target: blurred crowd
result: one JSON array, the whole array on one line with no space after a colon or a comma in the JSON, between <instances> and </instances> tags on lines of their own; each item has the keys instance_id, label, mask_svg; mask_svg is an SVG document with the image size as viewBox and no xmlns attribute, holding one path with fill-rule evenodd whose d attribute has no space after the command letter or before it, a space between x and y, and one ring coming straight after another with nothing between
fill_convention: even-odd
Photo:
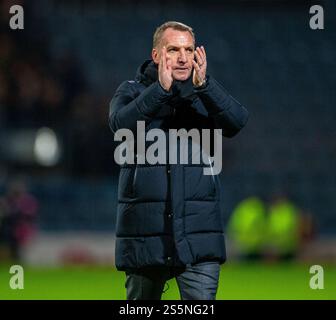
<instances>
[{"instance_id":1,"label":"blurred crowd","mask_svg":"<svg viewBox=\"0 0 336 320\"><path fill-rule=\"evenodd\" d=\"M36 220L39 206L37 200L33 195L29 193L23 180L19 179L14 179L8 183L7 188L4 193L0 197L0 261L7 260L18 262L22 260L23 249L29 242L32 239L36 232Z\"/></svg>"},{"instance_id":2,"label":"blurred crowd","mask_svg":"<svg viewBox=\"0 0 336 320\"><path fill-rule=\"evenodd\" d=\"M242 200L235 208L232 213L228 225L228 235L230 239L235 247L238 254L242 259L253 260L257 259L280 260L290 260L296 258L300 252L316 235L316 226L311 214L301 209L283 193L278 193L273 195L269 202L264 201L261 197L255 196L251 196Z\"/></svg>"},{"instance_id":3,"label":"blurred crowd","mask_svg":"<svg viewBox=\"0 0 336 320\"><path fill-rule=\"evenodd\" d=\"M107 119L108 99L92 92L82 71L81 64L77 57L68 52L56 58L49 52L48 35L47 27L41 31L41 26L46 26L39 17L35 17L28 2L24 3L25 15L25 30L11 30L8 23L10 18L9 9L11 1L5 1L0 3L0 130L48 127L53 129L65 143L65 151L62 166L66 173L83 175L89 174L112 173L111 162L112 158L111 143L112 136L108 128ZM24 1L15 1L17 5Z\"/></svg>"}]
</instances>

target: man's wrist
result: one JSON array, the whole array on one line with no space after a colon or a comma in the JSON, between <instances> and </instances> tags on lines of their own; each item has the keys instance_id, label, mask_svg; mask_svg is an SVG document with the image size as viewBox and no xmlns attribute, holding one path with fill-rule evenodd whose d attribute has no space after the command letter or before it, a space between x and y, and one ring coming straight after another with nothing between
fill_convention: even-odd
<instances>
[{"instance_id":1,"label":"man's wrist","mask_svg":"<svg viewBox=\"0 0 336 320\"><path fill-rule=\"evenodd\" d=\"M194 85L194 88L198 89L205 88L207 84L207 75L200 84Z\"/></svg>"},{"instance_id":2,"label":"man's wrist","mask_svg":"<svg viewBox=\"0 0 336 320\"><path fill-rule=\"evenodd\" d=\"M162 85L160 81L158 81L159 87L160 87L162 91L165 91L163 92L167 94L171 93L171 87L169 90L165 89L163 85Z\"/></svg>"}]
</instances>

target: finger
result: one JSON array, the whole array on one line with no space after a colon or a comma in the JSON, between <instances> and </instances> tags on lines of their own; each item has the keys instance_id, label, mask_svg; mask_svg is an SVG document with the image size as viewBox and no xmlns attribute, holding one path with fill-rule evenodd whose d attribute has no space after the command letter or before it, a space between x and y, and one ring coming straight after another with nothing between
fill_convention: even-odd
<instances>
[{"instance_id":1,"label":"finger","mask_svg":"<svg viewBox=\"0 0 336 320\"><path fill-rule=\"evenodd\" d=\"M161 69L162 71L163 65L163 57L162 59L163 55L163 51L161 48L161 54L159 62L159 67L158 65L160 71Z\"/></svg>"},{"instance_id":2,"label":"finger","mask_svg":"<svg viewBox=\"0 0 336 320\"><path fill-rule=\"evenodd\" d=\"M201 65L203 64L203 61L200 55L200 54L196 48L195 54L196 58L198 64Z\"/></svg>"},{"instance_id":3,"label":"finger","mask_svg":"<svg viewBox=\"0 0 336 320\"><path fill-rule=\"evenodd\" d=\"M202 60L202 64L204 64L206 59L206 58L202 49L200 48L198 48L198 53L200 56Z\"/></svg>"},{"instance_id":4,"label":"finger","mask_svg":"<svg viewBox=\"0 0 336 320\"><path fill-rule=\"evenodd\" d=\"M199 61L200 65L203 65L205 62L205 58L203 52L200 47L197 47L196 50L196 52L200 58Z\"/></svg>"},{"instance_id":5,"label":"finger","mask_svg":"<svg viewBox=\"0 0 336 320\"><path fill-rule=\"evenodd\" d=\"M205 62L205 57L203 52L201 48L200 47L198 51L202 60L202 64L206 63Z\"/></svg>"},{"instance_id":6,"label":"finger","mask_svg":"<svg viewBox=\"0 0 336 320\"><path fill-rule=\"evenodd\" d=\"M162 49L161 54L162 66L165 71L167 68L167 63L166 65L167 59L167 52L165 46Z\"/></svg>"},{"instance_id":7,"label":"finger","mask_svg":"<svg viewBox=\"0 0 336 320\"><path fill-rule=\"evenodd\" d=\"M203 56L206 60L206 54L204 46L201 46L201 50L203 54Z\"/></svg>"},{"instance_id":8,"label":"finger","mask_svg":"<svg viewBox=\"0 0 336 320\"><path fill-rule=\"evenodd\" d=\"M205 49L202 45L201 49L203 53L203 60L205 64L207 63L206 52L205 53Z\"/></svg>"},{"instance_id":9,"label":"finger","mask_svg":"<svg viewBox=\"0 0 336 320\"><path fill-rule=\"evenodd\" d=\"M171 71L172 67L171 59L169 58L167 58L167 62L166 63L168 72L169 71Z\"/></svg>"},{"instance_id":10,"label":"finger","mask_svg":"<svg viewBox=\"0 0 336 320\"><path fill-rule=\"evenodd\" d=\"M171 70L172 62L170 57L167 52L166 50L166 61L165 59L166 63L166 70L170 71Z\"/></svg>"},{"instance_id":11,"label":"finger","mask_svg":"<svg viewBox=\"0 0 336 320\"><path fill-rule=\"evenodd\" d=\"M199 63L197 63L193 60L192 62L195 70L196 70L197 73L201 72L200 71L200 66L197 64Z\"/></svg>"}]
</instances>

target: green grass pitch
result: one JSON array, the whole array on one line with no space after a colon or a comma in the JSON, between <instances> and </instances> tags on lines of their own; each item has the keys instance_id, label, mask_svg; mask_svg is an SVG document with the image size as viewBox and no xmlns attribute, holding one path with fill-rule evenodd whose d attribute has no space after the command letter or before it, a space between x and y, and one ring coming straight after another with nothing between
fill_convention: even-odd
<instances>
[{"instance_id":1,"label":"green grass pitch","mask_svg":"<svg viewBox=\"0 0 336 320\"><path fill-rule=\"evenodd\" d=\"M227 263L222 266L217 296L217 300L254 299L290 299L336 299L336 266L322 264L324 271L324 289L312 290L309 286L310 279L313 275L309 273L309 265L289 263L283 264L239 263ZM88 267L90 266L55 268L24 268L24 289L10 289L9 284L10 277L9 266L0 266L0 300L16 299L43 300L55 299L60 300L84 300L88 299L111 300L125 300L125 291L124 284L125 276L123 272L118 272L112 267ZM169 281L169 288L162 296L162 300L179 300L179 294L175 278Z\"/></svg>"}]
</instances>

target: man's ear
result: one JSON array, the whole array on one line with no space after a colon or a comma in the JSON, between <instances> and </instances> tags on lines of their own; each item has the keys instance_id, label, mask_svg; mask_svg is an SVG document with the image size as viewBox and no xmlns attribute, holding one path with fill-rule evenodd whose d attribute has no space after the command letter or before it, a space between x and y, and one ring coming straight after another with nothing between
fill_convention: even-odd
<instances>
[{"instance_id":1,"label":"man's ear","mask_svg":"<svg viewBox=\"0 0 336 320\"><path fill-rule=\"evenodd\" d=\"M153 48L152 51L152 58L155 64L159 64L160 60L159 53L157 48Z\"/></svg>"}]
</instances>

